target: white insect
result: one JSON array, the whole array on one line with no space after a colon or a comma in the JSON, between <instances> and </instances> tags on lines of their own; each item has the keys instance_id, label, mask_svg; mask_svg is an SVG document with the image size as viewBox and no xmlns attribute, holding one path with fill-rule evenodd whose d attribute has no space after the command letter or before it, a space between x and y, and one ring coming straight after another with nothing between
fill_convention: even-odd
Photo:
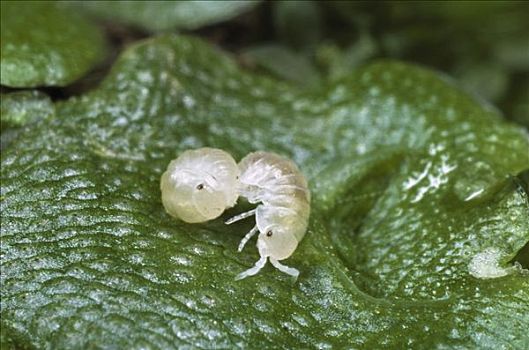
<instances>
[{"instance_id":1,"label":"white insect","mask_svg":"<svg viewBox=\"0 0 529 350\"><path fill-rule=\"evenodd\" d=\"M203 148L195 150L188 150L171 162L161 178L162 201L167 213L189 223L204 222L219 217L225 209L234 206L239 196L245 197L250 203L259 203L256 208L229 219L226 225L256 215L256 224L239 243L238 252L242 251L246 243L259 231L257 246L260 258L253 267L239 274L235 279L242 279L256 274L263 268L269 257L271 264L281 271L295 277L299 275L299 270L284 265L278 262L291 256L306 232L310 210L310 194L306 179L293 162L274 153L264 152L251 153L242 159L237 166L231 155L221 150L210 148Z\"/></svg>"},{"instance_id":2,"label":"white insect","mask_svg":"<svg viewBox=\"0 0 529 350\"><path fill-rule=\"evenodd\" d=\"M238 179L240 171L236 163L230 154L219 149L207 148L185 151L176 159L171 161L161 178L161 184L162 202L167 212L172 216L189 223L196 223L208 221L219 217L225 209L234 206L238 197Z\"/></svg>"}]
</instances>

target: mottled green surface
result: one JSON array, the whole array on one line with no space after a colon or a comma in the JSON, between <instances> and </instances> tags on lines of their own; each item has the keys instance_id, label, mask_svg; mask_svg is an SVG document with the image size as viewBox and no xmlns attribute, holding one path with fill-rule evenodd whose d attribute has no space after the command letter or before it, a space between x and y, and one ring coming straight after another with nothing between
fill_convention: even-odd
<instances>
[{"instance_id":1,"label":"mottled green surface","mask_svg":"<svg viewBox=\"0 0 529 350\"><path fill-rule=\"evenodd\" d=\"M103 57L104 51L104 40L98 28L86 20L74 11L59 7L55 2L47 1L1 1L1 84L12 87L63 86L81 77Z\"/></svg>"},{"instance_id":2,"label":"mottled green surface","mask_svg":"<svg viewBox=\"0 0 529 350\"><path fill-rule=\"evenodd\" d=\"M474 255L492 246L502 250L504 265L529 241L529 198L518 178L509 176L529 167L529 138L523 130L502 121L493 111L484 108L432 72L399 63L374 63L315 93L302 92L278 82L248 75L217 51L200 42L184 37L160 37L127 49L101 87L88 95L59 104L56 115L31 128L2 154L2 275L1 321L13 338L39 348L118 348L122 349L191 347L196 348L418 348L433 349L503 348L524 349L529 345L529 277L520 273L484 281L470 276L467 266ZM160 200L159 178L169 161L185 149L204 146L221 147L239 158L253 150L276 151L294 159L308 177L313 195L313 212L307 236L287 263L302 271L296 283L268 265L257 277L235 282L233 278L259 258L252 243L239 255L235 248L253 222L224 226L221 219L205 224L183 224L165 214ZM225 216L244 210L239 206Z\"/></svg>"},{"instance_id":3,"label":"mottled green surface","mask_svg":"<svg viewBox=\"0 0 529 350\"><path fill-rule=\"evenodd\" d=\"M152 1L78 1L74 4L88 11L95 16L119 21L124 23L136 25L150 31L163 31L177 28L189 30L224 21L234 17L250 9L259 3L260 0L250 0L246 1L232 0L214 1L216 0L206 0L180 1L156 1L154 7Z\"/></svg>"},{"instance_id":4,"label":"mottled green surface","mask_svg":"<svg viewBox=\"0 0 529 350\"><path fill-rule=\"evenodd\" d=\"M0 111L2 125L15 126L22 126L24 125L46 117L54 113L54 106L50 98L44 93L37 91L19 91L1 95Z\"/></svg>"},{"instance_id":5,"label":"mottled green surface","mask_svg":"<svg viewBox=\"0 0 529 350\"><path fill-rule=\"evenodd\" d=\"M0 95L1 100L0 117L1 119L0 150L4 149L14 140L21 131L21 127L29 123L32 123L54 114L54 106L50 98L45 94L39 91L32 90L26 91L17 91Z\"/></svg>"}]
</instances>

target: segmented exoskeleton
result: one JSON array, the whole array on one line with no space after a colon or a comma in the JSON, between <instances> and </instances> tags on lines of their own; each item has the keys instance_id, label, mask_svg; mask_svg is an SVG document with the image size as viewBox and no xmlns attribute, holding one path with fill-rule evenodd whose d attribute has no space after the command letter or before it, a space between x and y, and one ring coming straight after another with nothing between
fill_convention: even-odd
<instances>
[{"instance_id":1,"label":"segmented exoskeleton","mask_svg":"<svg viewBox=\"0 0 529 350\"><path fill-rule=\"evenodd\" d=\"M256 219L256 224L241 241L238 250L242 250L247 242L259 231L257 246L260 258L253 267L239 274L235 279L241 279L255 274L263 268L268 259L279 270L295 277L299 276L299 270L283 265L279 261L290 257L306 232L310 210L310 194L306 179L293 162L276 154L268 152L254 152L243 158L238 165L228 153L218 149L203 148L185 152L171 163L161 179L162 201L168 213L187 222L204 222L220 216L225 209L234 206L238 196L244 197L251 203L259 203L256 208L229 219L227 225L254 215Z\"/></svg>"}]
</instances>

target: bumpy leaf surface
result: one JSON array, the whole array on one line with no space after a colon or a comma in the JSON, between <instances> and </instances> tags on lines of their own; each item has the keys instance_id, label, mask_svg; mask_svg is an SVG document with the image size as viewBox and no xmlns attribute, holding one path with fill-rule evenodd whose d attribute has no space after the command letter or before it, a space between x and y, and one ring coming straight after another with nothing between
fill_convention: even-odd
<instances>
[{"instance_id":1,"label":"bumpy leaf surface","mask_svg":"<svg viewBox=\"0 0 529 350\"><path fill-rule=\"evenodd\" d=\"M468 266L478 254L493 248L500 253L499 266L505 268L529 240L529 198L521 178L514 175L529 167L529 140L526 132L503 121L492 109L482 106L433 72L400 63L380 62L351 73L347 78L310 92L241 71L230 59L200 41L178 36L166 36L146 41L126 50L102 85L90 94L58 104L55 116L28 128L2 155L1 300L2 342L45 348L267 348L439 348L528 348L529 278L518 270L496 279L477 279L470 274ZM297 283L269 266L256 276L236 282L233 277L257 261L257 250L250 244L238 255L235 247L254 222L225 226L221 218L205 224L185 224L166 215L160 201L159 178L170 160L187 148L218 147L230 152L238 159L253 150L275 151L294 159L308 177L313 196L311 221L307 235L287 263L302 271ZM224 218L246 209L243 203L226 214Z\"/></svg>"},{"instance_id":2,"label":"bumpy leaf surface","mask_svg":"<svg viewBox=\"0 0 529 350\"><path fill-rule=\"evenodd\" d=\"M50 115L54 113L54 106L50 98L45 94L39 91L33 90L31 91L19 91L5 94L1 94L0 110L2 126L5 124L11 127L19 127Z\"/></svg>"},{"instance_id":3,"label":"bumpy leaf surface","mask_svg":"<svg viewBox=\"0 0 529 350\"><path fill-rule=\"evenodd\" d=\"M48 1L1 1L1 84L12 87L63 86L81 77L99 61L103 58L105 51L104 39L99 29L76 12L62 6L56 2Z\"/></svg>"}]
</instances>

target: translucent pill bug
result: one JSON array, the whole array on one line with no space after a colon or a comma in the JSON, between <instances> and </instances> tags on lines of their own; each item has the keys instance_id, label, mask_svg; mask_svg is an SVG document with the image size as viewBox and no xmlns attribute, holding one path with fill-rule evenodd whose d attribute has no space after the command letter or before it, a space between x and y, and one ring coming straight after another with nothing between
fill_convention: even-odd
<instances>
[{"instance_id":1,"label":"translucent pill bug","mask_svg":"<svg viewBox=\"0 0 529 350\"><path fill-rule=\"evenodd\" d=\"M167 169L162 175L160 185L162 197L162 202L167 212L172 216L189 223L196 223L208 221L219 217L225 209L234 206L238 197L237 187L239 172L238 166L230 154L219 149L207 148L201 148L194 150L188 150L184 152L176 159L170 162Z\"/></svg>"},{"instance_id":2,"label":"translucent pill bug","mask_svg":"<svg viewBox=\"0 0 529 350\"><path fill-rule=\"evenodd\" d=\"M299 271L278 262L291 256L306 232L310 210L310 194L306 179L293 162L276 154L267 152L254 152L243 158L238 165L228 153L218 149L204 148L187 151L170 163L161 180L162 202L167 212L171 215L192 223L208 221L217 217L227 208L233 206L239 196L245 197L250 203L258 204L256 208L229 219L226 225L255 215L256 224L239 243L239 253L251 238L259 232L257 243L260 258L253 267L239 274L235 279L240 279L254 275L261 270L269 259L272 265L281 271L295 277L299 276Z\"/></svg>"}]
</instances>

